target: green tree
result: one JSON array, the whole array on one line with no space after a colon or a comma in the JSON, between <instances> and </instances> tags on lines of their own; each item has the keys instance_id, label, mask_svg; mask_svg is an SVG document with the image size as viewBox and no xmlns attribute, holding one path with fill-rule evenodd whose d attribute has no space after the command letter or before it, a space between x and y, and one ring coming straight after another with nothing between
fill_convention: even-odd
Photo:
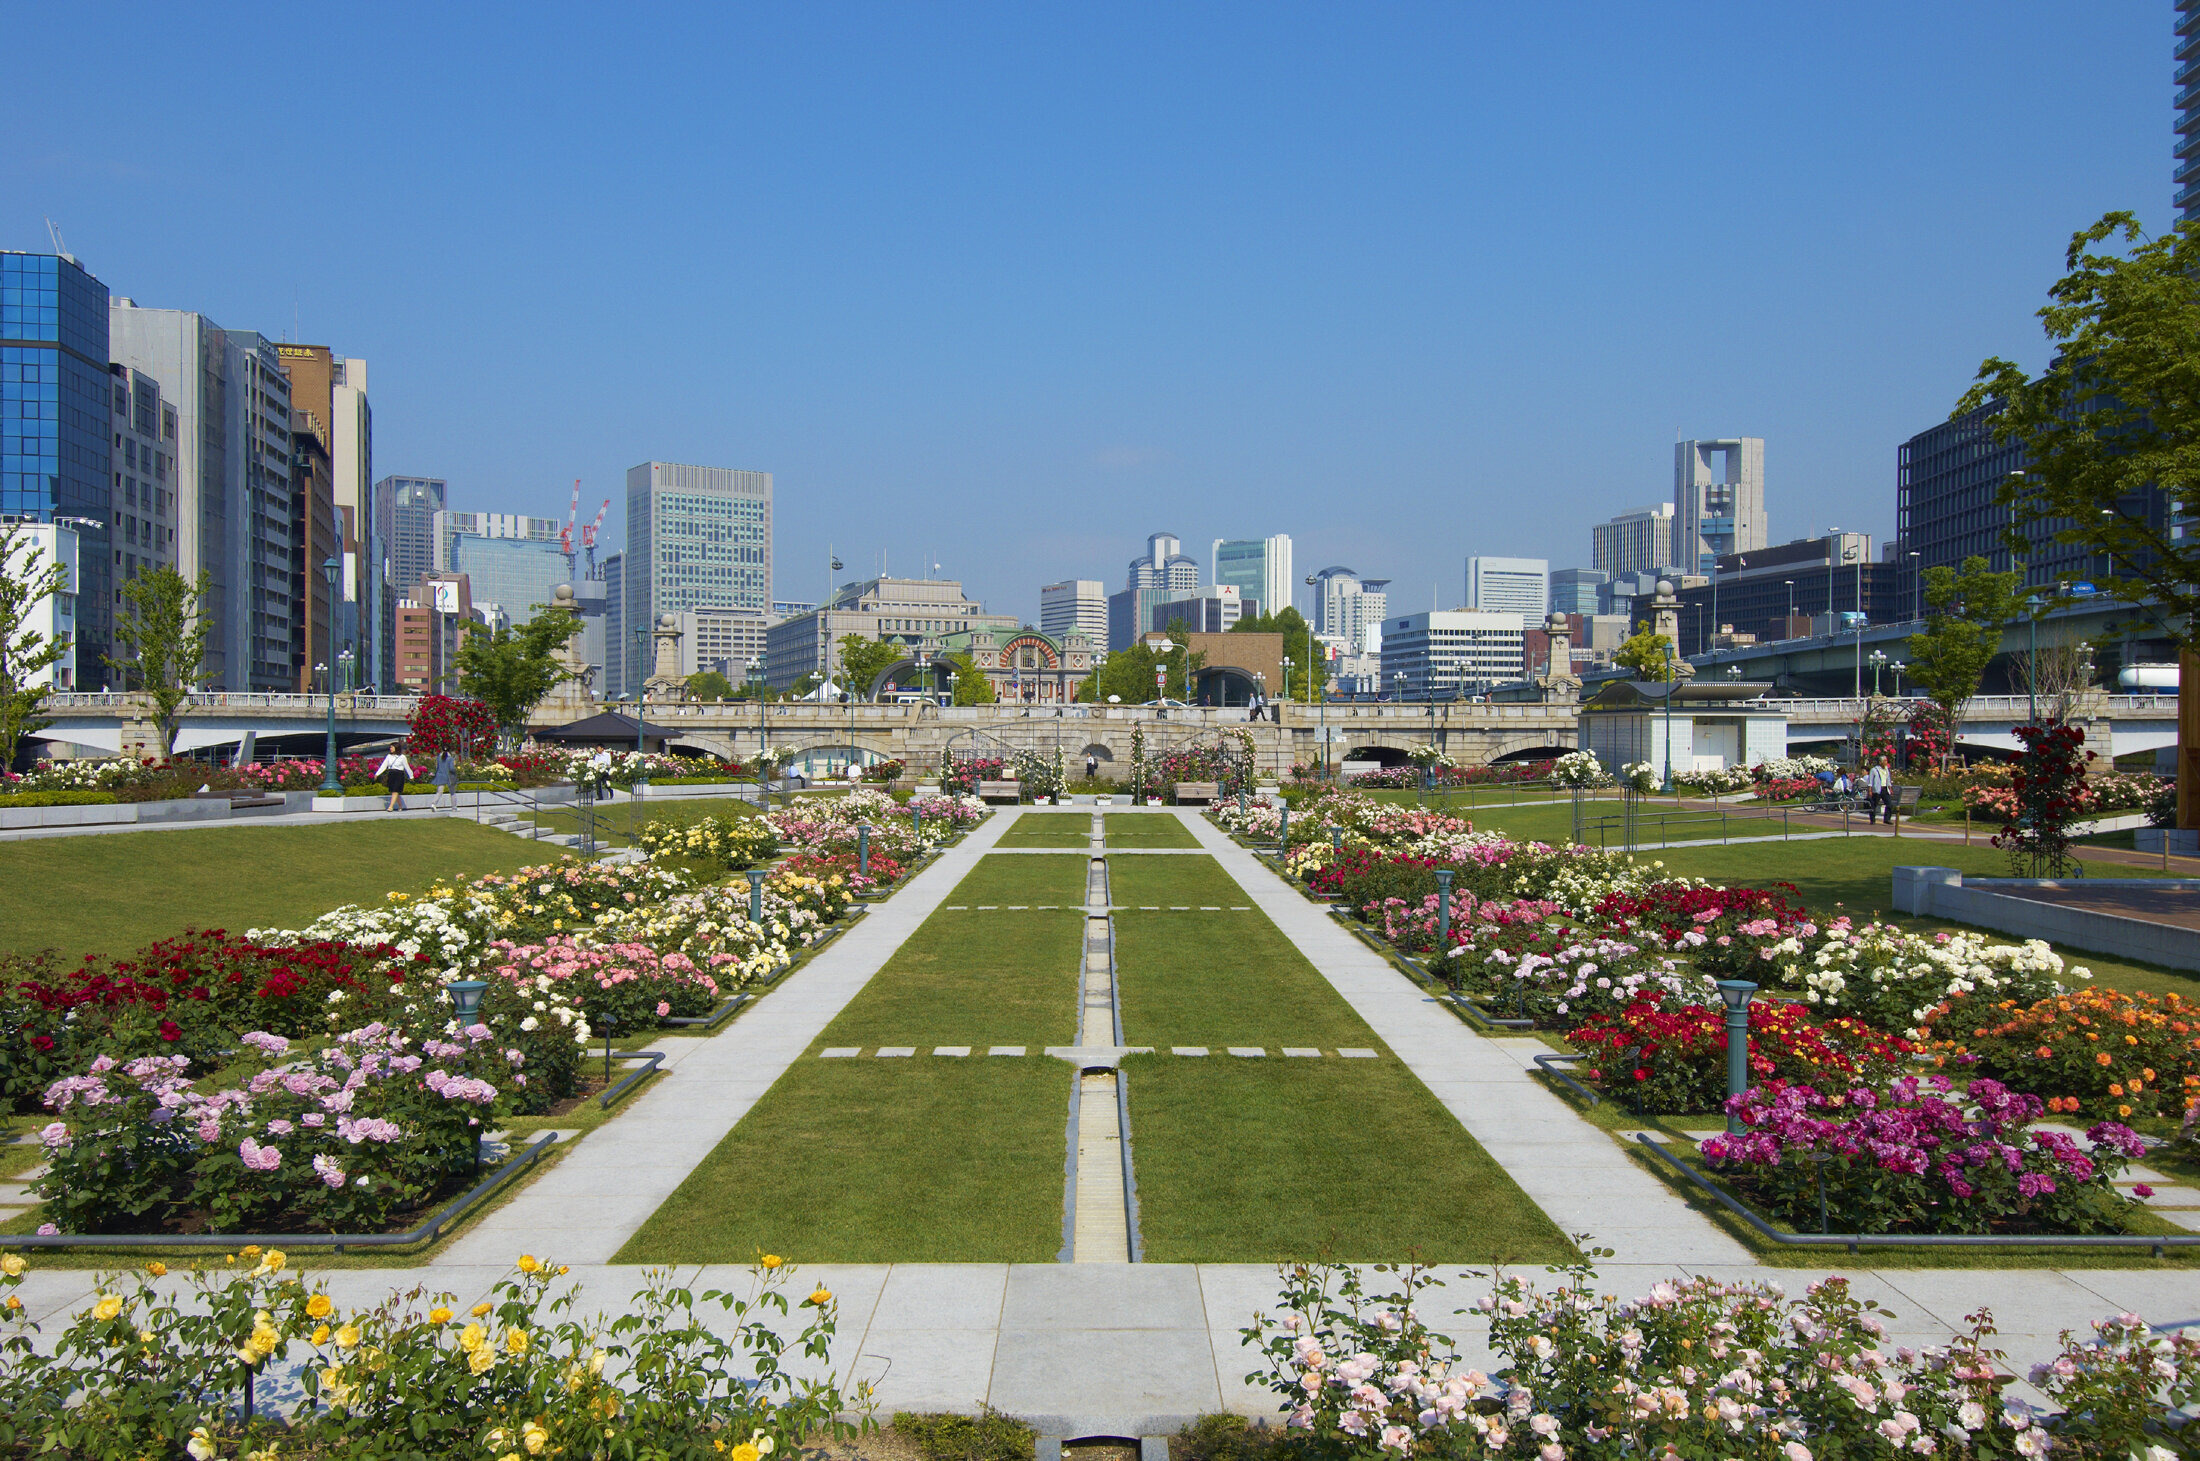
<instances>
[{"instance_id":1,"label":"green tree","mask_svg":"<svg viewBox=\"0 0 2200 1461\"><path fill-rule=\"evenodd\" d=\"M172 566L163 566L133 577L121 587L124 609L117 614L113 634L116 647L128 651L124 658L107 657L106 663L123 676L126 687L137 689L152 699L164 757L172 756L181 707L201 676L209 625L199 610L211 578L202 572L195 583L187 583Z\"/></svg>"},{"instance_id":2,"label":"green tree","mask_svg":"<svg viewBox=\"0 0 2200 1461\"><path fill-rule=\"evenodd\" d=\"M2020 612L2022 574L2018 572L1994 573L1985 557L1975 555L1965 559L1959 571L1941 565L1924 571L1925 629L1909 638L1909 675L1935 705L1948 728L1960 727L1964 706L1976 695L1986 668L2000 648L2004 626Z\"/></svg>"},{"instance_id":3,"label":"green tree","mask_svg":"<svg viewBox=\"0 0 2200 1461\"><path fill-rule=\"evenodd\" d=\"M878 676L906 655L905 647L898 642L866 638L850 633L837 642L840 687L860 699L868 699Z\"/></svg>"},{"instance_id":4,"label":"green tree","mask_svg":"<svg viewBox=\"0 0 2200 1461\"><path fill-rule=\"evenodd\" d=\"M2012 512L2009 542L2020 552L2028 546L2026 530L2056 523L2055 541L2107 557L2110 571L2095 580L2106 591L2167 610L2164 630L2186 648L2200 650L2200 538L2176 536L2175 525L2200 509L2200 224L2182 224L2173 232L2150 239L2129 212L2112 212L2073 237L2066 253L2066 274L2049 289L2050 303L2037 311L2055 356L2037 378L2000 356L1985 360L1954 414L1997 406L1990 427L1997 441L2022 447L2028 463L2024 473L2000 483L2000 499ZM2150 485L2170 498L2170 510L2158 516L2148 511ZM2112 239L2119 245L2104 253L2094 247Z\"/></svg>"},{"instance_id":5,"label":"green tree","mask_svg":"<svg viewBox=\"0 0 2200 1461\"><path fill-rule=\"evenodd\" d=\"M0 773L11 767L20 739L47 723L37 713L51 684L31 684L70 654L71 642L67 636L52 638L26 624L30 611L42 601L66 589L66 573L58 561L40 565L30 533L13 525L0 525Z\"/></svg>"},{"instance_id":6,"label":"green tree","mask_svg":"<svg viewBox=\"0 0 2200 1461\"><path fill-rule=\"evenodd\" d=\"M1190 677L1205 665L1205 653L1192 654L1188 647L1188 630L1183 620L1173 621L1166 632L1174 647L1166 655L1158 654L1141 639L1126 650L1111 651L1105 663L1094 670L1080 685L1077 697L1080 701L1105 703L1111 694L1127 704L1140 704L1156 699L1156 669L1165 671L1165 694L1171 699L1186 700Z\"/></svg>"},{"instance_id":7,"label":"green tree","mask_svg":"<svg viewBox=\"0 0 2200 1461\"><path fill-rule=\"evenodd\" d=\"M1613 654L1614 664L1634 671L1637 680L1661 682L1671 679L1674 674L1675 646L1669 637L1658 634L1652 627L1645 625L1625 641Z\"/></svg>"},{"instance_id":8,"label":"green tree","mask_svg":"<svg viewBox=\"0 0 2200 1461\"><path fill-rule=\"evenodd\" d=\"M559 662L560 649L584 627L578 614L544 610L521 626L502 625L491 632L478 627L465 635L454 659L461 692L487 703L508 743L516 742L533 708L569 674Z\"/></svg>"},{"instance_id":9,"label":"green tree","mask_svg":"<svg viewBox=\"0 0 2200 1461\"><path fill-rule=\"evenodd\" d=\"M998 697L988 676L976 666L971 655L966 652L947 656L947 663L955 675L952 702L956 706L989 705L998 703Z\"/></svg>"},{"instance_id":10,"label":"green tree","mask_svg":"<svg viewBox=\"0 0 2200 1461\"><path fill-rule=\"evenodd\" d=\"M1231 633L1277 633L1282 635L1284 658L1291 667L1290 684L1291 696L1285 697L1283 685L1268 685L1267 692L1272 698L1311 701L1314 682L1312 671L1321 648L1319 641L1309 642L1308 623L1295 606L1287 606L1278 612L1242 618L1231 629ZM1324 660L1323 684L1326 689L1326 664Z\"/></svg>"},{"instance_id":11,"label":"green tree","mask_svg":"<svg viewBox=\"0 0 2200 1461\"><path fill-rule=\"evenodd\" d=\"M685 688L690 698L699 700L735 699L735 690L729 680L719 671L702 671L686 678Z\"/></svg>"}]
</instances>

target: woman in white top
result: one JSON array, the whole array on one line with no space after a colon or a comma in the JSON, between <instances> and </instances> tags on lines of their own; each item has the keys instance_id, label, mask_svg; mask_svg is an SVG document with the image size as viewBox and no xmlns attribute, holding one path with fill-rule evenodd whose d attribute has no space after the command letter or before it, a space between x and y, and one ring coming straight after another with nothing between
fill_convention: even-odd
<instances>
[{"instance_id":1,"label":"woman in white top","mask_svg":"<svg viewBox=\"0 0 2200 1461\"><path fill-rule=\"evenodd\" d=\"M376 776L388 789L391 798L385 810L393 812L401 810L401 796L413 773L402 743L392 747L378 766Z\"/></svg>"}]
</instances>

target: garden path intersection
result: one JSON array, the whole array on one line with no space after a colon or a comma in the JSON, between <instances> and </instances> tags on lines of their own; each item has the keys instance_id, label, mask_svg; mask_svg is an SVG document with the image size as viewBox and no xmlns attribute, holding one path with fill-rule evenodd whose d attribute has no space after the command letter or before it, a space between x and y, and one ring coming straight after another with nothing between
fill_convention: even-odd
<instances>
[{"instance_id":1,"label":"garden path intersection","mask_svg":"<svg viewBox=\"0 0 2200 1461\"><path fill-rule=\"evenodd\" d=\"M1597 1288L1633 1296L1678 1273L1778 1281L1797 1294L1819 1271L1766 1266L1530 1075L1541 1041L1480 1035L1199 815L1116 808L1107 817L1174 821L1188 847L997 847L1031 812L992 816L713 1037L671 1041L667 1072L512 1200L475 1223L425 1270L347 1269L314 1274L341 1307L371 1304L417 1285L482 1300L522 1250L571 1265L576 1314L617 1313L642 1283L642 1264L616 1261L778 1085L809 1073L896 1083L1048 1066L1064 1262L801 1262L801 1275L834 1291L841 1319L830 1363L843 1374L876 1383L882 1410L1000 1408L1056 1435L1153 1435L1215 1409L1274 1416L1275 1397L1242 1381L1257 1361L1239 1331L1275 1302L1279 1281L1272 1263L1128 1261L1143 1213L1146 1246L1197 1257L1203 1228L1182 1226L1184 1179L1167 1154L1187 1129L1168 1114L1170 1072L1194 1073L1218 1128L1229 1121L1227 1081L1276 1083L1288 1115L1294 1082L1410 1077L1398 1092L1441 1108L1463 1153L1478 1147L1556 1229L1612 1254L1598 1261ZM1843 1265L1858 1295L1891 1309L1889 1343L1941 1343L1976 1309L1990 1306L2016 1372L2054 1351L2056 1332L2123 1310L2163 1324L2200 1316L2200 1270L1880 1269ZM872 1039L823 1042L856 1002L904 977L896 958L930 920L949 913L977 920L989 939L1026 941L1049 919L1084 924L1055 1023L998 1041L999 1012L973 1006L966 1031L898 1005L861 1026ZM1212 963L1233 970L1271 926L1342 1008L1305 1028L1239 1005L1217 1012L1169 1009L1151 961L1162 940L1209 936ZM1050 852L1086 886L1063 886L1051 902L947 901L989 865L1044 869ZM1477 1320L1451 1316L1485 1291L1467 1267L1448 1265L1426 1309L1472 1363L1487 1363ZM93 1292L91 1271L34 1268L17 1292L35 1320L58 1318ZM745 1251L680 1269L693 1288L745 1288ZM1359 1139L1380 1144L1391 1106L1364 1111ZM889 1104L871 1110L877 1142L901 1139ZM1187 904L1139 899L1172 886L1181 868ZM1230 1151L1193 1151L1193 1166L1228 1166ZM1310 1104L1308 1121L1331 1121L1338 1108ZM1088 1221L1113 1203L1114 1233ZM1093 1075L1123 1082L1096 1100ZM1116 1185L1091 1181L1113 1160Z\"/></svg>"}]
</instances>

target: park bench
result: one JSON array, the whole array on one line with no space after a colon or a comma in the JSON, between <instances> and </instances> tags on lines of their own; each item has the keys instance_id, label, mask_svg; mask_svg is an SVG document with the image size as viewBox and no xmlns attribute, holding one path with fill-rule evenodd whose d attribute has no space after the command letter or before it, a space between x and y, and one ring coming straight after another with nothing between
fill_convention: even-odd
<instances>
[{"instance_id":1,"label":"park bench","mask_svg":"<svg viewBox=\"0 0 2200 1461\"><path fill-rule=\"evenodd\" d=\"M1211 782L1181 782L1176 785L1175 800L1180 805L1196 802L1212 805L1219 797L1219 784Z\"/></svg>"},{"instance_id":2,"label":"park bench","mask_svg":"<svg viewBox=\"0 0 2200 1461\"><path fill-rule=\"evenodd\" d=\"M1022 797L1021 784L1015 781L980 781L978 791L980 799L987 802L1004 801L1011 803L1019 803Z\"/></svg>"}]
</instances>

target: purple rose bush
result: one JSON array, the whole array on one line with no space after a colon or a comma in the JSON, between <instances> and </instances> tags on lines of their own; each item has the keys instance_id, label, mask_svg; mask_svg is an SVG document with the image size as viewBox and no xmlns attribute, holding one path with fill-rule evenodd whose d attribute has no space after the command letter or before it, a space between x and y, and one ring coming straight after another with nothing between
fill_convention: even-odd
<instances>
[{"instance_id":1,"label":"purple rose bush","mask_svg":"<svg viewBox=\"0 0 2200 1461\"><path fill-rule=\"evenodd\" d=\"M2135 1314L2101 1319L2086 1337L2064 1331L2061 1353L2029 1372L2042 1408L2006 1393L2007 1359L1988 1344L1992 1317L1982 1310L1945 1346L1887 1346L1884 1312L1835 1276L1790 1299L1778 1284L1697 1278L1659 1283L1632 1301L1595 1292L1589 1268L1570 1269L1554 1290L1505 1276L1464 1315L1487 1330L1488 1370L1467 1363L1428 1318L1439 1282L1417 1267L1398 1270L1398 1289L1376 1295L1350 1266L1287 1267L1278 1313L1259 1315L1243 1337L1267 1362L1248 1382L1265 1383L1278 1396L1287 1435L1310 1461L1384 1456L1552 1461L1839 1461L1919 1457L2175 1461L2200 1437L2200 1339L2152 1333Z\"/></svg>"}]
</instances>

